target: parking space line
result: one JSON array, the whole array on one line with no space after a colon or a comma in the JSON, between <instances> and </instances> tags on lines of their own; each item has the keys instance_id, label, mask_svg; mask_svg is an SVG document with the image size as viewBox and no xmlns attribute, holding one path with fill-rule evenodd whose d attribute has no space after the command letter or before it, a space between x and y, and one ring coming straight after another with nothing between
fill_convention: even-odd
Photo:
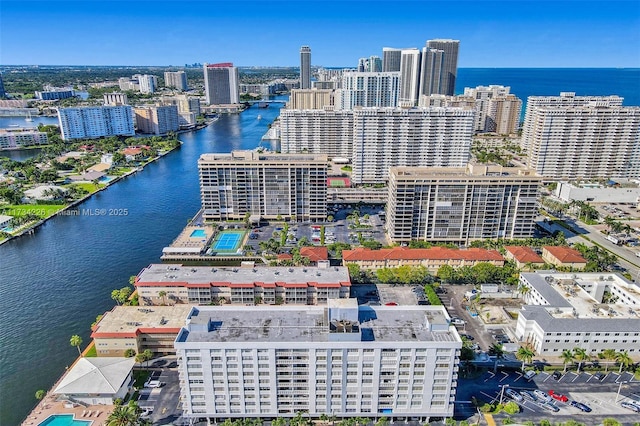
<instances>
[{"instance_id":1,"label":"parking space line","mask_svg":"<svg viewBox=\"0 0 640 426\"><path fill-rule=\"evenodd\" d=\"M509 374L503 371L502 374L504 374L504 377L498 382L502 382L503 381L509 377Z\"/></svg>"},{"instance_id":2,"label":"parking space line","mask_svg":"<svg viewBox=\"0 0 640 426\"><path fill-rule=\"evenodd\" d=\"M581 376L577 375L576 375L574 379L573 378L572 383L579 377Z\"/></svg>"}]
</instances>

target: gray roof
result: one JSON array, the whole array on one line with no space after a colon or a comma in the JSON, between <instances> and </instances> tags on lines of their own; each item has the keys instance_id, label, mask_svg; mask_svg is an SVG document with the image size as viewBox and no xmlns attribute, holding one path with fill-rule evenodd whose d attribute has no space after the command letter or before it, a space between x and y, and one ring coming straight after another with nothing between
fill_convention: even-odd
<instances>
[{"instance_id":1,"label":"gray roof","mask_svg":"<svg viewBox=\"0 0 640 426\"><path fill-rule=\"evenodd\" d=\"M55 394L77 395L96 394L116 394L125 383L128 378L135 363L135 358L107 357L99 357L91 358L81 357L72 368L68 371L54 391Z\"/></svg>"},{"instance_id":2,"label":"gray roof","mask_svg":"<svg viewBox=\"0 0 640 426\"><path fill-rule=\"evenodd\" d=\"M540 293L543 298L548 302L549 306L558 307L571 307L571 304L560 294L547 283L542 275L538 273L523 273L521 274L536 291Z\"/></svg>"},{"instance_id":3,"label":"gray roof","mask_svg":"<svg viewBox=\"0 0 640 426\"><path fill-rule=\"evenodd\" d=\"M152 264L140 272L138 276L138 282L168 282L207 283L217 282L246 283L262 282L269 283L281 282L294 283L306 283L310 282L325 283L350 283L348 268L344 267L330 267L326 268L316 267L257 267L253 268L241 267L212 267Z\"/></svg>"},{"instance_id":4,"label":"gray roof","mask_svg":"<svg viewBox=\"0 0 640 426\"><path fill-rule=\"evenodd\" d=\"M187 320L188 324L178 335L176 342L258 342L331 342L328 308L313 306L298 307L294 306L216 307L200 306L194 308ZM460 342L460 338L454 328L449 326L448 317L443 307L421 306L382 306L378 307L358 306L358 321L362 334L358 341L403 342L407 341L420 342Z\"/></svg>"},{"instance_id":5,"label":"gray roof","mask_svg":"<svg viewBox=\"0 0 640 426\"><path fill-rule=\"evenodd\" d=\"M519 314L528 321L536 321L540 327L545 332L573 332L638 332L640 329L640 319L628 318L561 318L553 317L548 310L552 308L536 305L527 305L520 310Z\"/></svg>"}]
</instances>

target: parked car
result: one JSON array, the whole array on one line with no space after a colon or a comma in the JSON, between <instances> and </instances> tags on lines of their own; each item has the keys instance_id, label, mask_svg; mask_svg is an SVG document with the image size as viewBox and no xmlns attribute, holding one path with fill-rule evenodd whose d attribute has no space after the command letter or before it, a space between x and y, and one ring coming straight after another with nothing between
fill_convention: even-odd
<instances>
[{"instance_id":1,"label":"parked car","mask_svg":"<svg viewBox=\"0 0 640 426\"><path fill-rule=\"evenodd\" d=\"M462 338L465 338L472 341L475 339L472 335L466 334L460 334L461 339Z\"/></svg>"},{"instance_id":2,"label":"parked car","mask_svg":"<svg viewBox=\"0 0 640 426\"><path fill-rule=\"evenodd\" d=\"M585 404L572 400L570 403L570 405L575 407L579 409L584 412L591 412L592 410L590 407Z\"/></svg>"},{"instance_id":3,"label":"parked car","mask_svg":"<svg viewBox=\"0 0 640 426\"><path fill-rule=\"evenodd\" d=\"M387 306L397 306L399 305L395 302L389 302L384 304Z\"/></svg>"},{"instance_id":4,"label":"parked car","mask_svg":"<svg viewBox=\"0 0 640 426\"><path fill-rule=\"evenodd\" d=\"M148 381L144 383L144 387L147 388L158 388L163 386L166 384L163 382L158 381L160 380L148 380Z\"/></svg>"},{"instance_id":5,"label":"parked car","mask_svg":"<svg viewBox=\"0 0 640 426\"><path fill-rule=\"evenodd\" d=\"M566 395L562 394L556 393L552 390L547 391L552 398L562 402L568 402L568 398Z\"/></svg>"},{"instance_id":6,"label":"parked car","mask_svg":"<svg viewBox=\"0 0 640 426\"><path fill-rule=\"evenodd\" d=\"M529 370L524 373L523 377L528 380L532 379L537 373L533 370Z\"/></svg>"},{"instance_id":7,"label":"parked car","mask_svg":"<svg viewBox=\"0 0 640 426\"><path fill-rule=\"evenodd\" d=\"M553 400L552 399L549 395L544 392L540 390L537 389L533 391L533 393L537 398L543 402L549 403Z\"/></svg>"},{"instance_id":8,"label":"parked car","mask_svg":"<svg viewBox=\"0 0 640 426\"><path fill-rule=\"evenodd\" d=\"M552 403L548 402L546 402L540 405L545 409L549 411L557 412L559 411L559 407L558 407Z\"/></svg>"},{"instance_id":9,"label":"parked car","mask_svg":"<svg viewBox=\"0 0 640 426\"><path fill-rule=\"evenodd\" d=\"M464 325L466 322L460 318L456 317L452 317L451 319L451 323L455 325Z\"/></svg>"},{"instance_id":10,"label":"parked car","mask_svg":"<svg viewBox=\"0 0 640 426\"><path fill-rule=\"evenodd\" d=\"M505 392L506 395L512 399L517 402L523 402L523 396L521 395L516 391L512 389L506 389Z\"/></svg>"},{"instance_id":11,"label":"parked car","mask_svg":"<svg viewBox=\"0 0 640 426\"><path fill-rule=\"evenodd\" d=\"M536 402L537 400L537 398L533 392L526 390L522 390L524 391L520 391L520 393L524 399L532 402Z\"/></svg>"},{"instance_id":12,"label":"parked car","mask_svg":"<svg viewBox=\"0 0 640 426\"><path fill-rule=\"evenodd\" d=\"M554 371L552 375L552 377L556 380L560 380L561 376L562 378L562 373L558 371Z\"/></svg>"},{"instance_id":13,"label":"parked car","mask_svg":"<svg viewBox=\"0 0 640 426\"><path fill-rule=\"evenodd\" d=\"M593 374L594 378L601 381L602 380L606 377L606 374L605 374L601 372L596 372L598 373Z\"/></svg>"},{"instance_id":14,"label":"parked car","mask_svg":"<svg viewBox=\"0 0 640 426\"><path fill-rule=\"evenodd\" d=\"M630 402L621 402L620 405L624 408L626 408L635 412L640 413L640 406Z\"/></svg>"}]
</instances>

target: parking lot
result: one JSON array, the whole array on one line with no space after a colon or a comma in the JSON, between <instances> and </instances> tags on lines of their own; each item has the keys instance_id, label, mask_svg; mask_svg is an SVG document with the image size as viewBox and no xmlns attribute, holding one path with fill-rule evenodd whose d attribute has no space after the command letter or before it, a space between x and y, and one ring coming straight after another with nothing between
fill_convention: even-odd
<instances>
[{"instance_id":1,"label":"parking lot","mask_svg":"<svg viewBox=\"0 0 640 426\"><path fill-rule=\"evenodd\" d=\"M356 285L351 287L351 297L358 298L358 304L367 304L371 306L382 305L394 306L395 305L418 305L420 300L425 300L424 295L424 290L419 286L393 286L384 284L372 285Z\"/></svg>"},{"instance_id":2,"label":"parking lot","mask_svg":"<svg viewBox=\"0 0 640 426\"><path fill-rule=\"evenodd\" d=\"M149 420L155 425L165 425L172 424L182 415L182 410L179 405L180 397L179 377L177 369L173 368L161 368L152 370L149 380L157 380L164 384L156 388L142 388L139 392L138 404L143 411L143 417ZM167 365L175 365L168 362Z\"/></svg>"}]
</instances>

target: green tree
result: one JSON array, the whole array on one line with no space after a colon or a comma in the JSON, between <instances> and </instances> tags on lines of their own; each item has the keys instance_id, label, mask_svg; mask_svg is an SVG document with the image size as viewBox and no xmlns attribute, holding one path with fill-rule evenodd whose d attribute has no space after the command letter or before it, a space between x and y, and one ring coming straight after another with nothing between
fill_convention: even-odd
<instances>
[{"instance_id":1,"label":"green tree","mask_svg":"<svg viewBox=\"0 0 640 426\"><path fill-rule=\"evenodd\" d=\"M40 401L41 400L46 396L46 391L42 389L40 389L35 392L35 398Z\"/></svg>"},{"instance_id":2,"label":"green tree","mask_svg":"<svg viewBox=\"0 0 640 426\"><path fill-rule=\"evenodd\" d=\"M601 359L605 359L603 360L609 361L605 363L605 372L608 372L609 363L610 361L613 361L616 359L617 353L614 349L606 349L601 352L598 356Z\"/></svg>"},{"instance_id":3,"label":"green tree","mask_svg":"<svg viewBox=\"0 0 640 426\"><path fill-rule=\"evenodd\" d=\"M513 401L509 401L504 405L503 410L506 414L512 415L517 413L521 410L520 409L519 405L515 402Z\"/></svg>"},{"instance_id":4,"label":"green tree","mask_svg":"<svg viewBox=\"0 0 640 426\"><path fill-rule=\"evenodd\" d=\"M140 425L141 419L140 420L141 410L135 401L131 401L126 405L116 405L113 410L106 420L106 426L136 426Z\"/></svg>"},{"instance_id":5,"label":"green tree","mask_svg":"<svg viewBox=\"0 0 640 426\"><path fill-rule=\"evenodd\" d=\"M623 424L613 418L605 418L604 420L603 418L602 425L605 426L620 426Z\"/></svg>"},{"instance_id":6,"label":"green tree","mask_svg":"<svg viewBox=\"0 0 640 426\"><path fill-rule=\"evenodd\" d=\"M502 345L498 343L495 343L489 348L488 353L491 355L495 356L494 369L494 373L496 373L499 360L503 358L505 353L505 352Z\"/></svg>"},{"instance_id":7,"label":"green tree","mask_svg":"<svg viewBox=\"0 0 640 426\"><path fill-rule=\"evenodd\" d=\"M563 361L564 366L563 373L566 373L568 364L573 362L574 360L574 352L568 349L564 349L560 356L560 357Z\"/></svg>"},{"instance_id":8,"label":"green tree","mask_svg":"<svg viewBox=\"0 0 640 426\"><path fill-rule=\"evenodd\" d=\"M72 335L70 339L70 345L76 347L80 356L81 356L81 352L80 348L81 344L82 346L83 340L79 335Z\"/></svg>"},{"instance_id":9,"label":"green tree","mask_svg":"<svg viewBox=\"0 0 640 426\"><path fill-rule=\"evenodd\" d=\"M587 360L591 358L590 357L585 349L579 347L575 347L573 351L575 360L578 361L578 367L577 372L581 371L582 363Z\"/></svg>"},{"instance_id":10,"label":"green tree","mask_svg":"<svg viewBox=\"0 0 640 426\"><path fill-rule=\"evenodd\" d=\"M616 360L620 365L619 373L621 373L623 369L626 369L633 364L633 361L630 356L629 356L627 351L622 351L624 352L619 352L616 356Z\"/></svg>"},{"instance_id":11,"label":"green tree","mask_svg":"<svg viewBox=\"0 0 640 426\"><path fill-rule=\"evenodd\" d=\"M144 354L143 353L139 353L135 355L135 361L140 364L141 364L146 361L146 358Z\"/></svg>"},{"instance_id":12,"label":"green tree","mask_svg":"<svg viewBox=\"0 0 640 426\"><path fill-rule=\"evenodd\" d=\"M443 265L439 267L439 268L436 275L443 283L448 283L452 282L455 277L455 270L452 266L448 265Z\"/></svg>"},{"instance_id":13,"label":"green tree","mask_svg":"<svg viewBox=\"0 0 640 426\"><path fill-rule=\"evenodd\" d=\"M521 369L524 373L525 364L527 363L531 363L535 354L535 353L531 348L530 346L523 346L518 349L516 356L519 360L522 360L522 364Z\"/></svg>"},{"instance_id":14,"label":"green tree","mask_svg":"<svg viewBox=\"0 0 640 426\"><path fill-rule=\"evenodd\" d=\"M130 348L124 351L124 357L128 358L133 357L136 355L136 351L134 349Z\"/></svg>"},{"instance_id":15,"label":"green tree","mask_svg":"<svg viewBox=\"0 0 640 426\"><path fill-rule=\"evenodd\" d=\"M495 282L499 271L499 268L492 264L487 262L480 262L473 266L471 269L474 276L474 281L481 284L486 283Z\"/></svg>"},{"instance_id":16,"label":"green tree","mask_svg":"<svg viewBox=\"0 0 640 426\"><path fill-rule=\"evenodd\" d=\"M163 302L163 305L166 305L166 298L167 292L163 290L162 290L158 292L158 296L162 298Z\"/></svg>"},{"instance_id":17,"label":"green tree","mask_svg":"<svg viewBox=\"0 0 640 426\"><path fill-rule=\"evenodd\" d=\"M147 360L147 362L152 359L153 359L154 354L153 353L150 349L145 349L142 353L144 356L146 362ZM148 367L148 364L147 365Z\"/></svg>"}]
</instances>

